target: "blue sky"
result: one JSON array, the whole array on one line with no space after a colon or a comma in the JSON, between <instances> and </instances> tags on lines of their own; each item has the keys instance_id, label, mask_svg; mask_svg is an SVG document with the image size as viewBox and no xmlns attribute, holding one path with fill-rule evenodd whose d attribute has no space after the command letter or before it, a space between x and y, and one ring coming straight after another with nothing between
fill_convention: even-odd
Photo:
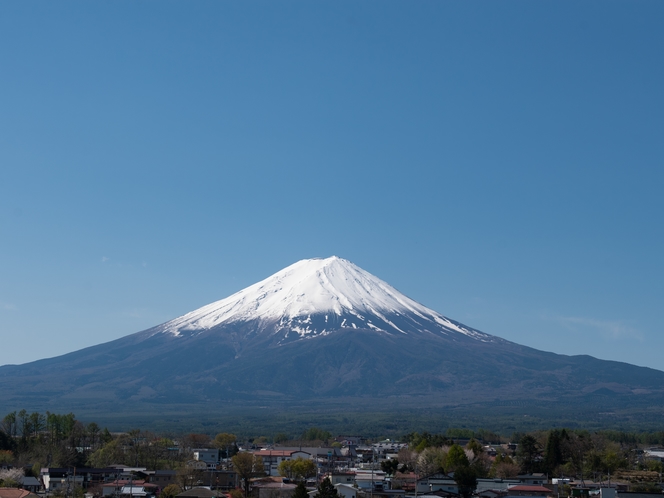
<instances>
[{"instance_id":1,"label":"blue sky","mask_svg":"<svg viewBox=\"0 0 664 498\"><path fill-rule=\"evenodd\" d=\"M140 331L230 294L302 258L336 255L349 259L429 307L480 330L540 349L568 354L585 354L663 369L664 332L660 315L664 305L663 164L664 152L663 2L375 2L28 2L1 3L0 9L0 365L54 356Z\"/></svg>"}]
</instances>

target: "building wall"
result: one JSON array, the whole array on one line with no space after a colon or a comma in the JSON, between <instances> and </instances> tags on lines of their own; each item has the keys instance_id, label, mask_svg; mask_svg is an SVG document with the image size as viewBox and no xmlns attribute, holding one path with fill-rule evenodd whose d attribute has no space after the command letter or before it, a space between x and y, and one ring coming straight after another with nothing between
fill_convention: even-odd
<instances>
[{"instance_id":1,"label":"building wall","mask_svg":"<svg viewBox=\"0 0 664 498\"><path fill-rule=\"evenodd\" d=\"M333 485L340 484L348 484L353 485L355 482L355 474L333 474L329 478Z\"/></svg>"},{"instance_id":2,"label":"building wall","mask_svg":"<svg viewBox=\"0 0 664 498\"><path fill-rule=\"evenodd\" d=\"M357 496L357 489L347 485L336 485L335 487L337 491L341 498L356 498Z\"/></svg>"},{"instance_id":3,"label":"building wall","mask_svg":"<svg viewBox=\"0 0 664 498\"><path fill-rule=\"evenodd\" d=\"M195 460L204 462L209 465L210 464L214 464L216 465L219 461L219 449L197 449L193 452Z\"/></svg>"}]
</instances>

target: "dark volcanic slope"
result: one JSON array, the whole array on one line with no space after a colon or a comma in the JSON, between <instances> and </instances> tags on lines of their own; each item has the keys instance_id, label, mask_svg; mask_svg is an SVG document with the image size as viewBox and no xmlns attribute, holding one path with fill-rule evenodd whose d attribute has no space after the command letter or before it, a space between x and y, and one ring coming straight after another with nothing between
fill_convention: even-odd
<instances>
[{"instance_id":1,"label":"dark volcanic slope","mask_svg":"<svg viewBox=\"0 0 664 498\"><path fill-rule=\"evenodd\" d=\"M664 406L664 372L582 356L557 355L524 347L464 326L410 300L385 283L342 259L302 261L228 298L152 329L62 356L22 365L0 367L0 397L8 409L51 410L112 410L116 412L161 411L184 405L189 409L221 407L229 404L327 402L338 400L391 400L396 405L416 396L418 406L528 400L560 401L577 406L590 403L601 395L603 408L634 406Z\"/></svg>"},{"instance_id":2,"label":"dark volcanic slope","mask_svg":"<svg viewBox=\"0 0 664 498\"><path fill-rule=\"evenodd\" d=\"M663 398L664 372L617 362L602 361L586 356L571 357L542 352L504 341L497 343L480 342L468 337L416 337L399 335L385 336L368 329L344 329L325 336L278 345L255 342L245 345L238 356L232 338L237 331L210 330L196 336L182 337L143 334L131 336L59 357L18 366L0 367L0 396L7 405L34 409L87 407L91 403L130 411L139 405L192 403L223 405L229 401L244 402L260 399L278 401L346 397L422 396L422 402L470 403L480 401L576 398L581 404L585 395L595 392L614 393L618 405L628 398L635 404L660 404Z\"/></svg>"}]
</instances>

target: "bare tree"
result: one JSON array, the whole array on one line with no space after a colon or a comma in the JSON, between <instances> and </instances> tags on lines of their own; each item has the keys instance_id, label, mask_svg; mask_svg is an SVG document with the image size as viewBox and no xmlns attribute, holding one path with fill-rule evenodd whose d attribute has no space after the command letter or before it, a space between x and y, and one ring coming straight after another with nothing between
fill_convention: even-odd
<instances>
[{"instance_id":1,"label":"bare tree","mask_svg":"<svg viewBox=\"0 0 664 498\"><path fill-rule=\"evenodd\" d=\"M1 480L4 487L19 487L21 483L24 476L24 472L22 468L11 468L13 469L0 470L0 482Z\"/></svg>"},{"instance_id":2,"label":"bare tree","mask_svg":"<svg viewBox=\"0 0 664 498\"><path fill-rule=\"evenodd\" d=\"M413 451L408 448L404 447L399 452L397 458L400 464L402 464L402 471L414 470L417 460L418 456L417 452Z\"/></svg>"}]
</instances>

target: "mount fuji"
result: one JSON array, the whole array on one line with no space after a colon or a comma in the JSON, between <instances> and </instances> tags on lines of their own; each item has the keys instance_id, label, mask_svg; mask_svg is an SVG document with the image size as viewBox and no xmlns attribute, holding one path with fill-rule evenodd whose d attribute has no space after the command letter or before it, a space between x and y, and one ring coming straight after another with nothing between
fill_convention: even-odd
<instances>
[{"instance_id":1,"label":"mount fuji","mask_svg":"<svg viewBox=\"0 0 664 498\"><path fill-rule=\"evenodd\" d=\"M479 403L490 404L536 402L576 406L592 404L606 410L624 407L664 407L664 372L585 356L568 356L538 351L479 331L455 321L408 298L383 281L344 259L331 258L302 260L230 296L142 332L61 356L25 364L0 366L0 397L8 408L44 409L138 411L211 408L232 404L285 406L296 402L357 404L417 402L418 406L455 406Z\"/></svg>"}]
</instances>

